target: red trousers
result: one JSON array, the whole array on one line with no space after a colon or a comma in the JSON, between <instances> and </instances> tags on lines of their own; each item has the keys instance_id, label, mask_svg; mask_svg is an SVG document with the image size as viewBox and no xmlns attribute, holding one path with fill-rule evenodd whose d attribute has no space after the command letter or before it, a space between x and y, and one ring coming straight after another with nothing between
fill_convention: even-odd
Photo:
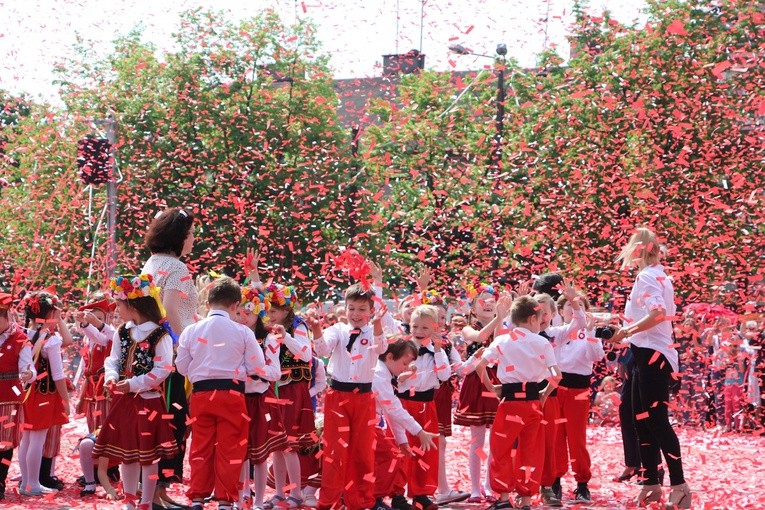
<instances>
[{"instance_id":1,"label":"red trousers","mask_svg":"<svg viewBox=\"0 0 765 510\"><path fill-rule=\"evenodd\" d=\"M558 386L558 400L561 418L566 419L558 428L556 451L557 477L562 477L568 470L569 456L576 481L580 483L586 483L590 481L592 475L591 470L591 461L586 445L586 432L590 409L589 388L569 388Z\"/></svg>"},{"instance_id":2,"label":"red trousers","mask_svg":"<svg viewBox=\"0 0 765 510\"><path fill-rule=\"evenodd\" d=\"M438 452L439 438L433 438L436 447L425 452L420 449L420 439L407 433L407 438L414 455L405 458L405 469L408 486L408 495L412 497L424 495L431 496L435 494L438 486L438 468L439 456ZM437 411L434 401L423 402L401 399L402 407L428 432L439 435Z\"/></svg>"},{"instance_id":3,"label":"red trousers","mask_svg":"<svg viewBox=\"0 0 765 510\"><path fill-rule=\"evenodd\" d=\"M500 403L490 435L490 446L492 454L490 464L490 481L492 490L498 493L508 493L514 490L521 496L532 496L538 493L540 484L539 482L544 461L544 435L541 424L542 412L539 408L539 401L505 401ZM518 439L517 451L514 446Z\"/></svg>"},{"instance_id":4,"label":"red trousers","mask_svg":"<svg viewBox=\"0 0 765 510\"><path fill-rule=\"evenodd\" d=\"M248 434L247 413L244 395L238 392L225 390L193 392L189 404L192 427L191 446L189 456L189 462L191 470L190 485L187 495L192 500L205 498L211 495L214 489L217 500L230 503L238 500L239 477L243 461L247 453L247 438Z\"/></svg>"},{"instance_id":5,"label":"red trousers","mask_svg":"<svg viewBox=\"0 0 765 510\"><path fill-rule=\"evenodd\" d=\"M540 480L540 484L547 487L551 486L554 482L557 475L557 437L559 426L558 421L560 418L560 408L557 396L549 396L543 408L543 415L544 451L544 464Z\"/></svg>"},{"instance_id":6,"label":"red trousers","mask_svg":"<svg viewBox=\"0 0 765 510\"><path fill-rule=\"evenodd\" d=\"M374 393L361 393L341 391L329 389L325 396L325 414L323 438L322 479L318 508L327 508L337 503L343 494L347 510L359 510L374 507L374 470L375 464L373 447L374 443L376 419Z\"/></svg>"},{"instance_id":7,"label":"red trousers","mask_svg":"<svg viewBox=\"0 0 765 510\"><path fill-rule=\"evenodd\" d=\"M389 497L395 495L404 495L407 480L404 468L405 458L395 440L390 433L390 429L384 430L379 426L375 428L375 446L374 450L375 454L375 479L374 494L375 498L380 498Z\"/></svg>"}]
</instances>

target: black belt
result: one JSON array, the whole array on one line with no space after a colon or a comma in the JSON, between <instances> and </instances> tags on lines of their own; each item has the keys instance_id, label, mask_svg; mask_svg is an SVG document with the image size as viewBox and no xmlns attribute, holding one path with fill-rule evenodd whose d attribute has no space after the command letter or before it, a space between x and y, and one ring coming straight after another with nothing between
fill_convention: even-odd
<instances>
[{"instance_id":1,"label":"black belt","mask_svg":"<svg viewBox=\"0 0 765 510\"><path fill-rule=\"evenodd\" d=\"M540 383L540 389L543 390L551 383L547 380ZM558 390L557 386L549 393L548 397L557 397L557 390Z\"/></svg>"},{"instance_id":2,"label":"black belt","mask_svg":"<svg viewBox=\"0 0 765 510\"><path fill-rule=\"evenodd\" d=\"M561 382L560 380L559 386L575 389L580 389L589 388L591 383L591 374L587 375L583 375L579 374L563 372Z\"/></svg>"},{"instance_id":3,"label":"black belt","mask_svg":"<svg viewBox=\"0 0 765 510\"><path fill-rule=\"evenodd\" d=\"M243 381L228 379L210 379L196 382L193 383L192 393L220 390L234 390L244 394L245 385Z\"/></svg>"},{"instance_id":4,"label":"black belt","mask_svg":"<svg viewBox=\"0 0 765 510\"><path fill-rule=\"evenodd\" d=\"M18 371L12 371L10 372L0 372L0 380L16 380L20 378L20 375Z\"/></svg>"},{"instance_id":5,"label":"black belt","mask_svg":"<svg viewBox=\"0 0 765 510\"><path fill-rule=\"evenodd\" d=\"M414 392L406 391L400 392L396 392L396 396L397 396L401 399L413 401L424 402L429 402L434 400L435 389L430 389L430 390Z\"/></svg>"},{"instance_id":6,"label":"black belt","mask_svg":"<svg viewBox=\"0 0 765 510\"><path fill-rule=\"evenodd\" d=\"M540 384L535 382L528 382L524 383L510 383L502 384L502 399L510 401L526 401L539 400L540 394Z\"/></svg>"},{"instance_id":7,"label":"black belt","mask_svg":"<svg viewBox=\"0 0 765 510\"><path fill-rule=\"evenodd\" d=\"M366 393L370 393L372 389L372 383L351 383L336 381L334 380L330 382L330 387L335 390L340 391L347 392Z\"/></svg>"}]
</instances>

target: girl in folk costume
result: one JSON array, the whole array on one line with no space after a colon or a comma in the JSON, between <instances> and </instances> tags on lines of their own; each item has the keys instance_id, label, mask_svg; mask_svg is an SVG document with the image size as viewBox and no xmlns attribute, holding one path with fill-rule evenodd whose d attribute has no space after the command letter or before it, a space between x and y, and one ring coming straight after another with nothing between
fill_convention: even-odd
<instances>
[{"instance_id":1,"label":"girl in folk costume","mask_svg":"<svg viewBox=\"0 0 765 510\"><path fill-rule=\"evenodd\" d=\"M37 376L33 364L30 344L26 335L13 319L12 312L13 297L9 294L0 293L0 477L0 500L4 500L6 479L13 455L13 449L18 447L21 427L21 409L23 398L22 384L30 381Z\"/></svg>"},{"instance_id":2,"label":"girl in folk costume","mask_svg":"<svg viewBox=\"0 0 765 510\"><path fill-rule=\"evenodd\" d=\"M255 287L247 286L242 288L243 301L237 320L253 330L260 346L263 350L266 366L262 373L249 374L245 386L245 400L249 418L249 439L248 456L242 468L242 489L237 507L246 508L251 497L248 478L251 462L254 468L254 484L255 488L252 506L262 509L267 477L267 458L273 452L281 452L287 448L287 435L283 424L281 407L278 403L271 383L281 380L281 370L279 362L280 345L276 336L268 333L263 321L266 317L265 298Z\"/></svg>"},{"instance_id":3,"label":"girl in folk costume","mask_svg":"<svg viewBox=\"0 0 765 510\"><path fill-rule=\"evenodd\" d=\"M486 429L492 426L498 405L497 399L492 395L487 395L484 386L475 370L484 348L492 342L496 333L502 326L502 318L497 313L497 291L491 286L483 283L478 289L470 288L467 296L474 298L468 318L468 326L463 329L463 337L466 344L466 353L468 358L458 372L464 379L460 390L458 407L454 419L454 425L470 426L471 436L468 459L471 484L471 495L467 502L478 503L482 501L482 494L485 494L486 501L494 501L489 484L488 472L483 489L481 482L481 465L483 460L488 460L488 456L483 451ZM486 370L490 378L496 378L496 369L489 365Z\"/></svg>"},{"instance_id":4,"label":"girl in folk costume","mask_svg":"<svg viewBox=\"0 0 765 510\"><path fill-rule=\"evenodd\" d=\"M49 292L42 291L30 294L25 300L25 326L30 336L36 373L41 375L29 388L24 403L24 427L19 452L19 461L22 478L20 493L24 495L39 496L54 491L40 484L40 472L46 435L51 427L67 423L69 414L69 398L61 355L61 345L62 339L55 331L59 323L60 313L58 298Z\"/></svg>"},{"instance_id":5,"label":"girl in folk costume","mask_svg":"<svg viewBox=\"0 0 765 510\"><path fill-rule=\"evenodd\" d=\"M281 380L277 383L279 400L284 402L282 417L290 448L288 450L275 452L273 460L276 485L276 496L263 508L272 508L277 502L292 509L302 504L300 464L297 450L314 444L311 435L314 431L314 416L310 392L312 352L307 324L295 315L294 308L297 298L294 288L273 283L265 288L265 304L268 320L267 324L272 333L280 339L279 362L282 371ZM287 475L293 487L290 491L290 496L285 499L284 488Z\"/></svg>"},{"instance_id":6,"label":"girl in folk costume","mask_svg":"<svg viewBox=\"0 0 765 510\"><path fill-rule=\"evenodd\" d=\"M116 305L103 298L79 308L75 316L79 329L88 342L87 355L84 360L83 383L80 401L78 405L78 411L85 413L89 433L101 427L107 414L110 400L106 398L103 391L104 375L104 361L111 351L111 346L115 331L109 322L109 316L115 310Z\"/></svg>"},{"instance_id":7,"label":"girl in folk costume","mask_svg":"<svg viewBox=\"0 0 765 510\"><path fill-rule=\"evenodd\" d=\"M438 486L436 504L441 505L463 501L469 498L471 494L452 489L449 485L446 473L446 463L445 458L447 438L452 435L452 405L457 375L456 371L462 367L462 361L460 355L446 334L447 328L446 324L447 304L443 297L434 290L425 290L420 295L419 303L426 305L434 305L438 311L438 323L443 341L443 348L452 369L452 374L450 378L439 385L435 392L434 399L438 421L439 440L438 447L439 460L438 469Z\"/></svg>"},{"instance_id":8,"label":"girl in folk costume","mask_svg":"<svg viewBox=\"0 0 765 510\"><path fill-rule=\"evenodd\" d=\"M163 311L159 300L160 289L154 285L152 275L145 274L138 276L119 276L111 280L110 284L120 316L127 321L120 326L113 340L111 352L105 362L105 388L112 396L111 409L97 438L93 453L93 457L104 457L122 463L122 477L128 510L150 508L158 478L158 459L173 457L179 451L167 418L167 411L159 388L172 370L172 340L165 329L158 325L163 321ZM135 503L140 476L143 490L140 504Z\"/></svg>"}]
</instances>

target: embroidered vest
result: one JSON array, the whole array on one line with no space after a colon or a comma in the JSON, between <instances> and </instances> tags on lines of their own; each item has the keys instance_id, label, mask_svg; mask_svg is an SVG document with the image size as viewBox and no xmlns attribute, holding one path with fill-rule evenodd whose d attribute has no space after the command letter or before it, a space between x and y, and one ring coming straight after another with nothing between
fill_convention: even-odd
<instances>
[{"instance_id":1,"label":"embroidered vest","mask_svg":"<svg viewBox=\"0 0 765 510\"><path fill-rule=\"evenodd\" d=\"M305 362L296 358L290 350L283 344L280 347L280 364L282 371L281 382L295 382L306 381L310 382L312 380L311 367L309 362ZM296 317L293 322L293 333L301 323L308 329L307 324L301 319Z\"/></svg>"},{"instance_id":2,"label":"embroidered vest","mask_svg":"<svg viewBox=\"0 0 765 510\"><path fill-rule=\"evenodd\" d=\"M120 380L126 379L147 374L153 370L156 345L159 341L167 332L162 327L158 327L149 334L146 339L140 342L135 342L129 330L124 323L119 329L120 351Z\"/></svg>"}]
</instances>

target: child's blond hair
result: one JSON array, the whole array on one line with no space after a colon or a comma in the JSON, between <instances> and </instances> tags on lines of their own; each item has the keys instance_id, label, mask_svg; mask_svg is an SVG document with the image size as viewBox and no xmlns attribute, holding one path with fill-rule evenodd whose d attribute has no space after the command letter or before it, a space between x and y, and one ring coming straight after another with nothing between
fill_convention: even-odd
<instances>
[{"instance_id":1,"label":"child's blond hair","mask_svg":"<svg viewBox=\"0 0 765 510\"><path fill-rule=\"evenodd\" d=\"M658 241L654 232L646 228L638 228L621 251L616 261L621 261L622 268L627 268L640 261L646 266L658 263L662 255L662 247Z\"/></svg>"},{"instance_id":2,"label":"child's blond hair","mask_svg":"<svg viewBox=\"0 0 765 510\"><path fill-rule=\"evenodd\" d=\"M420 318L429 318L433 323L438 324L439 322L439 313L438 308L432 305L418 305L412 312L410 321L412 322Z\"/></svg>"}]
</instances>

